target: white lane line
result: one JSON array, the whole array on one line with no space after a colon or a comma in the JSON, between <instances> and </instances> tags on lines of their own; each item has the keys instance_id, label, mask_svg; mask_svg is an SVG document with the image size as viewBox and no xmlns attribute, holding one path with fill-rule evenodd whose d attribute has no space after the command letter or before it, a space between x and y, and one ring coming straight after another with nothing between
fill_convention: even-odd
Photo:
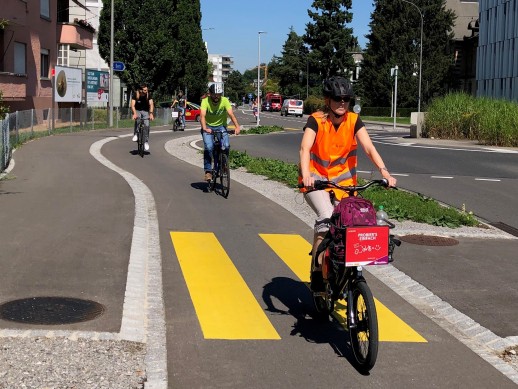
<instances>
[{"instance_id":1,"label":"white lane line","mask_svg":"<svg viewBox=\"0 0 518 389\"><path fill-rule=\"evenodd\" d=\"M431 178L438 179L452 179L455 177L449 176L431 176Z\"/></svg>"},{"instance_id":2,"label":"white lane line","mask_svg":"<svg viewBox=\"0 0 518 389\"><path fill-rule=\"evenodd\" d=\"M498 182L502 181L500 179L496 179L482 178L475 178L475 181L485 181L494 182Z\"/></svg>"},{"instance_id":3,"label":"white lane line","mask_svg":"<svg viewBox=\"0 0 518 389\"><path fill-rule=\"evenodd\" d=\"M145 361L147 378L146 387L164 389L168 386L165 311L163 299L162 263L159 234L158 220L155 201L151 190L137 177L115 165L101 154L101 149L104 144L113 140L130 137L131 133L98 141L91 145L90 150L91 155L105 166L121 175L131 187L135 198L135 213L133 234L130 255L120 334L122 339L146 342L146 352Z\"/></svg>"}]
</instances>

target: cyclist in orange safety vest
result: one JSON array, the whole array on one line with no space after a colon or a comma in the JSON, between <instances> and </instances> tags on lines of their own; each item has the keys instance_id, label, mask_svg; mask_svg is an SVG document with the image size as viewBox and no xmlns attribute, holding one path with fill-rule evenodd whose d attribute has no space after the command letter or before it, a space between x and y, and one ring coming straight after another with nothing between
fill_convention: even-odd
<instances>
[{"instance_id":1,"label":"cyclist in orange safety vest","mask_svg":"<svg viewBox=\"0 0 518 389\"><path fill-rule=\"evenodd\" d=\"M306 188L311 188L315 180L329 180L344 186L357 184L357 144L360 143L366 154L377 168L383 177L388 180L390 186L396 186L396 179L391 176L382 159L371 140L369 135L362 121L357 113L349 112L349 104L353 95L352 87L349 81L343 77L337 76L325 80L323 84L323 92L325 104L324 110L316 112L310 115L304 129L304 133L300 148L300 162L299 181L304 187L300 189L304 194L305 199L316 214L312 264L317 265L314 256L320 243L329 229L329 220L334 208L329 195L330 189L306 192ZM323 282L321 270L321 258L318 258L318 266L312 266L311 279L311 289L315 292L323 291ZM345 192L333 189L337 201L344 197Z\"/></svg>"}]
</instances>

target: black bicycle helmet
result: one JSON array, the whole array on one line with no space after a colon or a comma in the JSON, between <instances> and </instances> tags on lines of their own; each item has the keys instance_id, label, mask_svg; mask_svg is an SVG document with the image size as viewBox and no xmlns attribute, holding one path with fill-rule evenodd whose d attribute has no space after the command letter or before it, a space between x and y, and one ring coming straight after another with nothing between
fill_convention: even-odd
<instances>
[{"instance_id":1,"label":"black bicycle helmet","mask_svg":"<svg viewBox=\"0 0 518 389\"><path fill-rule=\"evenodd\" d=\"M353 97L353 91L351 83L343 77L339 76L335 76L325 80L323 84L323 95L327 97L331 97L346 96Z\"/></svg>"}]
</instances>

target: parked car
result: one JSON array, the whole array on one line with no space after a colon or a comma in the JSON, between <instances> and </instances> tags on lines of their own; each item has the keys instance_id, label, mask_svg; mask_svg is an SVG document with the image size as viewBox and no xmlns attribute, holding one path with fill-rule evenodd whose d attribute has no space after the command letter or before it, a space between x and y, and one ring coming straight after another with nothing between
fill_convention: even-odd
<instances>
[{"instance_id":1,"label":"parked car","mask_svg":"<svg viewBox=\"0 0 518 389\"><path fill-rule=\"evenodd\" d=\"M189 102L187 102L187 107L185 113L185 117L186 121L194 121L199 122L200 118L200 106L197 104Z\"/></svg>"},{"instance_id":2,"label":"parked car","mask_svg":"<svg viewBox=\"0 0 518 389\"><path fill-rule=\"evenodd\" d=\"M296 116L302 117L303 115L303 104L304 104L302 100L292 99L286 99L284 101L280 111L281 116L295 115Z\"/></svg>"},{"instance_id":3,"label":"parked car","mask_svg":"<svg viewBox=\"0 0 518 389\"><path fill-rule=\"evenodd\" d=\"M271 111L271 106L269 102L268 101L264 101L261 106L261 111Z\"/></svg>"},{"instance_id":4,"label":"parked car","mask_svg":"<svg viewBox=\"0 0 518 389\"><path fill-rule=\"evenodd\" d=\"M186 112L185 113L185 117L186 121L195 121L199 122L200 114L200 106L197 104L191 102L187 102ZM157 105L162 108L170 108L171 106L171 102L161 102Z\"/></svg>"}]
</instances>

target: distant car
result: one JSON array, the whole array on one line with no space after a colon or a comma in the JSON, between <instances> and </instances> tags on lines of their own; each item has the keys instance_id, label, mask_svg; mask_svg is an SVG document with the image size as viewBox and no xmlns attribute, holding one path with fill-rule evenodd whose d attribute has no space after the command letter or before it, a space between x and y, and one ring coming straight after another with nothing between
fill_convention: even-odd
<instances>
[{"instance_id":1,"label":"distant car","mask_svg":"<svg viewBox=\"0 0 518 389\"><path fill-rule=\"evenodd\" d=\"M194 121L199 122L200 118L200 106L197 104L189 102L187 102L187 108L185 113L185 117L186 121Z\"/></svg>"},{"instance_id":2,"label":"distant car","mask_svg":"<svg viewBox=\"0 0 518 389\"><path fill-rule=\"evenodd\" d=\"M271 111L271 106L269 102L265 101L264 101L261 106L261 111Z\"/></svg>"},{"instance_id":3,"label":"distant car","mask_svg":"<svg viewBox=\"0 0 518 389\"><path fill-rule=\"evenodd\" d=\"M292 99L286 99L283 103L282 107L280 111L281 116L295 115L296 116L302 117L303 115L303 104L304 104L302 100Z\"/></svg>"},{"instance_id":4,"label":"distant car","mask_svg":"<svg viewBox=\"0 0 518 389\"><path fill-rule=\"evenodd\" d=\"M187 102L187 106L185 114L185 117L186 121L195 121L199 122L200 114L200 106L197 104L191 102ZM171 106L171 102L160 102L159 105L162 108L170 108Z\"/></svg>"}]
</instances>

